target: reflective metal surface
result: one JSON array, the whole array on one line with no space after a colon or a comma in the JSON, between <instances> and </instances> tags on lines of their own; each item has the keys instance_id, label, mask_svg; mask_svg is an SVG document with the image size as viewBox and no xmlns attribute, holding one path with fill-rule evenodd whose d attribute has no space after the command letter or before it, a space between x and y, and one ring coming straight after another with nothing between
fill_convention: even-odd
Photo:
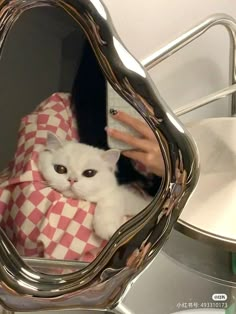
<instances>
[{"instance_id":1,"label":"reflective metal surface","mask_svg":"<svg viewBox=\"0 0 236 314\"><path fill-rule=\"evenodd\" d=\"M166 244L163 248L161 252L169 258L175 263L179 264L180 267L189 269L191 272L195 273L200 277L202 277L212 282L229 287L236 288L236 279L234 273L232 269L232 253L222 249L220 245L211 244L205 241L200 241L191 237L189 237L182 233L177 230L173 230L169 239Z\"/></svg>"},{"instance_id":2,"label":"reflective metal surface","mask_svg":"<svg viewBox=\"0 0 236 314\"><path fill-rule=\"evenodd\" d=\"M155 52L142 61L142 64L149 70L159 63L167 58L203 34L209 29L214 26L219 25L224 26L227 30L229 34L230 38L230 62L229 66L230 76L230 84L236 83L236 20L232 17L228 15L224 14L216 14L209 17L174 40L160 49ZM231 114L236 116L236 93L232 97Z\"/></svg>"},{"instance_id":3,"label":"reflective metal surface","mask_svg":"<svg viewBox=\"0 0 236 314\"><path fill-rule=\"evenodd\" d=\"M108 12L102 2L98 0L26 0L0 1L0 46L1 52L8 32L22 13L29 9L45 5L50 6L60 7L72 17L84 31L94 51L104 73L113 88L139 112L149 125L156 136L162 152L165 165L165 174L160 190L150 205L118 230L98 257L90 264L82 269L70 274L58 275L48 275L35 271L25 263L2 231L0 233L0 278L1 282L0 295L1 303L9 310L21 311L74 308L85 309L112 309L117 312L123 312L120 303L131 283L151 262L164 244L196 184L199 173L198 155L194 142L185 128L163 101L143 66L128 52L114 29Z\"/></svg>"},{"instance_id":4,"label":"reflective metal surface","mask_svg":"<svg viewBox=\"0 0 236 314\"><path fill-rule=\"evenodd\" d=\"M234 84L230 86L219 91L206 96L187 104L187 105L182 106L173 112L178 116L180 116L185 114L202 107L219 99L221 99L232 94L236 93L236 84Z\"/></svg>"},{"instance_id":5,"label":"reflective metal surface","mask_svg":"<svg viewBox=\"0 0 236 314\"><path fill-rule=\"evenodd\" d=\"M201 251L202 243L185 236L178 232L173 230L165 246L157 256L150 267L145 272L135 283L123 303L135 314L156 314L154 313L168 314L176 312L178 309L177 304L184 302L195 302L200 304L204 302L211 302L213 293L226 293L228 297L227 301L229 306L233 300L231 299L233 292L235 296L235 290L232 286L231 282L215 280L214 275L218 275L218 270L220 267L225 269L227 262L226 258L215 268L215 262L217 262L217 255L214 255L215 259L211 258L211 249L209 254L209 244L204 251L205 257L199 260L198 256ZM182 260L172 259L163 252L170 244L169 251L176 253L176 249L180 254ZM201 271L204 267L206 273L211 276L206 276L199 272L191 271L195 261L196 268L200 263ZM99 314L99 311L93 311L92 314ZM197 242L197 249L192 243ZM186 247L186 241L191 241ZM80 313L78 310L71 313ZM174 240L180 236L177 242ZM173 284L173 277L175 282L177 284ZM210 268L210 275L207 269ZM151 289L147 289L151 284ZM67 309L66 314L70 314ZM83 314L88 312L82 311ZM188 308L191 309L191 304ZM44 269L47 271L47 267ZM218 303L216 306L220 306Z\"/></svg>"}]
</instances>

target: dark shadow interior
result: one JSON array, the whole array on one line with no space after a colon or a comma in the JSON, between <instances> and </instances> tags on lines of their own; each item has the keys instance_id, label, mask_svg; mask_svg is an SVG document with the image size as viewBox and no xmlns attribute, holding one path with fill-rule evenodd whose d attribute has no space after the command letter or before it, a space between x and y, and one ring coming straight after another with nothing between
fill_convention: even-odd
<instances>
[{"instance_id":1,"label":"dark shadow interior","mask_svg":"<svg viewBox=\"0 0 236 314\"><path fill-rule=\"evenodd\" d=\"M73 82L78 66L84 43L84 36L73 19L72 19L61 10L54 8L38 8L26 12L21 16L12 29L9 34L6 41L0 63L1 108L0 123L3 132L0 132L0 152L1 156L0 165L0 169L4 168L12 157L14 153L20 120L25 115L32 111L39 103L53 93L58 91L67 92L71 91Z\"/></svg>"}]
</instances>

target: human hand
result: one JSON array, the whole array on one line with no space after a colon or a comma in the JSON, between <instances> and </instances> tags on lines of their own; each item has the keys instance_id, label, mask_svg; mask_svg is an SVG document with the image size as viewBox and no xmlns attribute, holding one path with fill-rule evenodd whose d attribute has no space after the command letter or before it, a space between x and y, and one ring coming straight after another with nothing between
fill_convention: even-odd
<instances>
[{"instance_id":1,"label":"human hand","mask_svg":"<svg viewBox=\"0 0 236 314\"><path fill-rule=\"evenodd\" d=\"M111 113L114 119L130 126L140 134L140 137L136 137L127 133L122 132L115 129L110 128L106 127L106 131L108 135L129 145L135 149L130 150L126 150L122 152L123 155L135 161L137 161L145 165L148 171L162 177L164 174L164 163L158 142L153 132L148 125L144 122L127 114L127 113L120 111L113 110Z\"/></svg>"}]
</instances>

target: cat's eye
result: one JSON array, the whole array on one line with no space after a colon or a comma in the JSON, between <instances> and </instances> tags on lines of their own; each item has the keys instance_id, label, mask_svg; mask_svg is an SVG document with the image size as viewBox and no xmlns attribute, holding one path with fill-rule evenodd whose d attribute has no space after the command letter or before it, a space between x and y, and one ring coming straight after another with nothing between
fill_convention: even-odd
<instances>
[{"instance_id":1,"label":"cat's eye","mask_svg":"<svg viewBox=\"0 0 236 314\"><path fill-rule=\"evenodd\" d=\"M97 172L96 170L92 169L89 169L85 170L82 174L83 176L91 178L89 177L91 177L95 176Z\"/></svg>"},{"instance_id":2,"label":"cat's eye","mask_svg":"<svg viewBox=\"0 0 236 314\"><path fill-rule=\"evenodd\" d=\"M61 165L54 165L54 169L57 173L62 174L66 174L67 172L67 168L65 166Z\"/></svg>"}]
</instances>

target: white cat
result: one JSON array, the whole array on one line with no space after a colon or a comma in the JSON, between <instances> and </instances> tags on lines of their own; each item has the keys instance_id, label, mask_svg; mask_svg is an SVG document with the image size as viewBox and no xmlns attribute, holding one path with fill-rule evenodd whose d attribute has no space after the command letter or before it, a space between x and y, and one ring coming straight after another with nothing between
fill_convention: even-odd
<instances>
[{"instance_id":1,"label":"white cat","mask_svg":"<svg viewBox=\"0 0 236 314\"><path fill-rule=\"evenodd\" d=\"M125 216L131 216L135 215L147 206L150 201L135 193L126 186L119 186L115 176L116 165L121 153L118 150L112 149L105 151L82 143L74 142L62 141L53 134L48 132L47 143L44 151L40 152L39 157L38 166L41 173L49 185L60 192L65 196L97 203L93 221L93 225L95 232L100 238L108 240L114 233L125 221Z\"/></svg>"}]
</instances>

